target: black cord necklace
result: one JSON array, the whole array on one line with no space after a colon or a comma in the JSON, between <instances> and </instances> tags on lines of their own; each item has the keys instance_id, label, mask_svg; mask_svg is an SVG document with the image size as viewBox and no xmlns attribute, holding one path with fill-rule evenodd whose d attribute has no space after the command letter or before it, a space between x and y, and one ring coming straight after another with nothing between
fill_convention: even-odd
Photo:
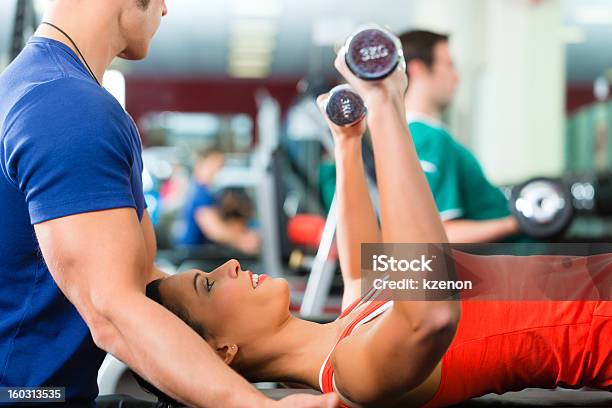
<instances>
[{"instance_id":1,"label":"black cord necklace","mask_svg":"<svg viewBox=\"0 0 612 408\"><path fill-rule=\"evenodd\" d=\"M76 44L72 39L67 33L57 26L51 23L43 21L41 24L44 24L52 27L57 30L65 36L72 44L80 56L87 68L91 76L98 85L101 86L100 82L97 79L85 58Z\"/></svg>"}]
</instances>

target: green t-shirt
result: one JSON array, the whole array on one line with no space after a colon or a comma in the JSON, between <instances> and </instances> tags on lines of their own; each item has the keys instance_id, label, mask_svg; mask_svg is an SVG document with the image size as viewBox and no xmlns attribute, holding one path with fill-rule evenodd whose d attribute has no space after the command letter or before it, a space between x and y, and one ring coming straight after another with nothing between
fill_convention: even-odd
<instances>
[{"instance_id":1,"label":"green t-shirt","mask_svg":"<svg viewBox=\"0 0 612 408\"><path fill-rule=\"evenodd\" d=\"M410 121L409 127L423 169L428 181L442 219L446 221L453 219L485 220L501 218L510 215L507 200L499 188L492 185L485 176L481 167L477 160L469 150L455 140L443 126L439 126L423 121Z\"/></svg>"}]
</instances>

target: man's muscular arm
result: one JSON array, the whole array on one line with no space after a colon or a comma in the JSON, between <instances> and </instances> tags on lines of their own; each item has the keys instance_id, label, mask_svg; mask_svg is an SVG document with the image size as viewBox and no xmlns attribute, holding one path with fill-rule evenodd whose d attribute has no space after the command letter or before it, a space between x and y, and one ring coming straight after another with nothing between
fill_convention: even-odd
<instances>
[{"instance_id":1,"label":"man's muscular arm","mask_svg":"<svg viewBox=\"0 0 612 408\"><path fill-rule=\"evenodd\" d=\"M152 253L148 252L141 226L132 207L74 215L45 222L35 226L42 253L56 282L64 294L75 306L87 324L97 345L117 357L169 395L191 406L260 406L265 403L264 398L244 380L227 367L198 335L170 312L144 296L144 282L152 273L150 261Z\"/></svg>"},{"instance_id":2,"label":"man's muscular arm","mask_svg":"<svg viewBox=\"0 0 612 408\"><path fill-rule=\"evenodd\" d=\"M143 216L141 223L142 233L144 238L147 255L147 265L151 265L150 275L145 279L145 285L154 280L166 277L168 274L158 268L155 264L157 249L156 239L153 226L148 211L145 210Z\"/></svg>"}]
</instances>

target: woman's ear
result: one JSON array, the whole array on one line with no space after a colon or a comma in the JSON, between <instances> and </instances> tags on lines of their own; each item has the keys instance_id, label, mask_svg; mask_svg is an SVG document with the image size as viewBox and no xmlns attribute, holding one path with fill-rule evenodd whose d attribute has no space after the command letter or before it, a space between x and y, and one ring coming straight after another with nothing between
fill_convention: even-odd
<instances>
[{"instance_id":1,"label":"woman's ear","mask_svg":"<svg viewBox=\"0 0 612 408\"><path fill-rule=\"evenodd\" d=\"M233 361L238 351L238 346L234 344L230 344L226 345L219 346L215 350L217 354L227 365L231 365L232 361Z\"/></svg>"}]
</instances>

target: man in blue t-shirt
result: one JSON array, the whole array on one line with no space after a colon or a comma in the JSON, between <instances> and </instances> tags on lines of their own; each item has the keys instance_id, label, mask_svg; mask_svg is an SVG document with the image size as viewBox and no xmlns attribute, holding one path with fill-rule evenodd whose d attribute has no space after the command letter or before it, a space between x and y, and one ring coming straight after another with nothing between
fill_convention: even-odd
<instances>
[{"instance_id":1,"label":"man in blue t-shirt","mask_svg":"<svg viewBox=\"0 0 612 408\"><path fill-rule=\"evenodd\" d=\"M210 148L205 150L198 152L193 169L193 182L187 196L178 228L178 235L177 244L183 246L198 246L212 242L232 247L248 254L255 254L259 249L260 241L259 234L254 230L248 228L245 220L225 219L217 199L211 190L211 186L216 176L224 164L224 154L215 148Z\"/></svg>"},{"instance_id":2,"label":"man in blue t-shirt","mask_svg":"<svg viewBox=\"0 0 612 408\"><path fill-rule=\"evenodd\" d=\"M49 4L42 23L19 56L0 74L0 285L0 387L65 387L67 403L77 407L93 406L97 392L96 375L106 351L111 352L167 394L194 406L263 406L268 401L222 362L202 338L169 311L144 297L145 284L165 274L153 265L156 253L154 232L144 204L141 176L143 166L140 139L134 123L114 98L100 84L104 71L116 56L131 59L145 58L151 40L167 10L164 0L132 0L90 1L57 0ZM286 403L301 406L322 406L331 399L300 396Z\"/></svg>"}]
</instances>

